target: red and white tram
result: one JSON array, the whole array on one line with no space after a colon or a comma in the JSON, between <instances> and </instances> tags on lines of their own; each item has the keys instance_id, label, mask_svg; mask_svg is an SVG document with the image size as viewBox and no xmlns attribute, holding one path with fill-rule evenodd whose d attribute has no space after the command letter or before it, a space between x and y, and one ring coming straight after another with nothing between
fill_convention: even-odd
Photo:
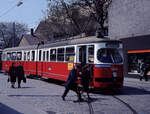
<instances>
[{"instance_id":1,"label":"red and white tram","mask_svg":"<svg viewBox=\"0 0 150 114\"><path fill-rule=\"evenodd\" d=\"M4 72L8 72L9 68L14 61L16 65L18 62L22 62L24 69L26 75L35 75L42 76L46 78L51 78L60 80L65 81L67 80L69 72L72 68L73 64L77 64L83 62L92 66L92 72L93 82L91 86L94 88L100 88L119 87L119 88L123 86L123 67L122 48L122 44L120 41L104 39L100 39L95 37L84 37L86 38L76 39L72 39L64 41L57 42L49 44L41 45L36 45L25 47L20 47L8 48L3 50L2 59L3 65L2 67Z\"/></svg>"}]
</instances>

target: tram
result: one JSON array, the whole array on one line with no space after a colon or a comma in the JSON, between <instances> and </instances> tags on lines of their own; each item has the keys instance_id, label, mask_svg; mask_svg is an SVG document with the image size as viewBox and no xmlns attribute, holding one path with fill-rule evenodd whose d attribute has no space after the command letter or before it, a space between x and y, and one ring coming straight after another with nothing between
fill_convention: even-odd
<instances>
[{"instance_id":1,"label":"tram","mask_svg":"<svg viewBox=\"0 0 150 114\"><path fill-rule=\"evenodd\" d=\"M41 76L45 78L50 78L65 81L67 80L69 72L73 67L74 64L78 64L83 62L90 65L91 66L92 78L93 81L91 85L90 83L91 88L108 88L112 87L119 88L123 86L123 62L122 45L121 41L97 38L94 36L90 37L88 37L77 39L69 39L62 41L56 42L49 44L41 45L37 45L22 47L18 47L8 48L3 50L2 59L3 65L2 63L2 68L4 72L8 72L10 67L13 61L16 65L19 62L21 62L24 68L25 74L28 75L32 75Z\"/></svg>"}]
</instances>

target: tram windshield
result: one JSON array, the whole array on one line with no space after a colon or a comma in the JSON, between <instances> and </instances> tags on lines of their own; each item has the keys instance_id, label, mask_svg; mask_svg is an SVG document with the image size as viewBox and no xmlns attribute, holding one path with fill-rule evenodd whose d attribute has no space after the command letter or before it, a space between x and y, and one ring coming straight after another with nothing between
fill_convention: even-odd
<instances>
[{"instance_id":1,"label":"tram windshield","mask_svg":"<svg viewBox=\"0 0 150 114\"><path fill-rule=\"evenodd\" d=\"M116 49L104 48L102 48L98 50L97 53L97 58L100 62L107 63L122 63L123 61L121 56L118 50Z\"/></svg>"}]
</instances>

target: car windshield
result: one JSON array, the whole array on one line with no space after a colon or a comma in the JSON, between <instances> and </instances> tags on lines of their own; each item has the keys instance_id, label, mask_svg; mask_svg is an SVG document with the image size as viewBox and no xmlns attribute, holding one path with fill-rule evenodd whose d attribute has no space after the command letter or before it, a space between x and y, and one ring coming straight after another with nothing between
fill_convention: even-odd
<instances>
[{"instance_id":1,"label":"car windshield","mask_svg":"<svg viewBox=\"0 0 150 114\"><path fill-rule=\"evenodd\" d=\"M117 49L113 49L103 48L101 50L100 48L97 52L97 58L100 62L107 63L122 63L122 61L123 61L121 56L118 50Z\"/></svg>"}]
</instances>

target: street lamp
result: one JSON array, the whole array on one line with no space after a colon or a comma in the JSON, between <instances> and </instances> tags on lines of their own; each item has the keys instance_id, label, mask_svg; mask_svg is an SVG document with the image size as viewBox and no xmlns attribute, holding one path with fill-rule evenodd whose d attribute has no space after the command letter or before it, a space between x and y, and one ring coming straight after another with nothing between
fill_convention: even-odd
<instances>
[{"instance_id":1,"label":"street lamp","mask_svg":"<svg viewBox=\"0 0 150 114\"><path fill-rule=\"evenodd\" d=\"M24 3L21 1L19 2L18 2L16 6L18 7L22 5Z\"/></svg>"}]
</instances>

